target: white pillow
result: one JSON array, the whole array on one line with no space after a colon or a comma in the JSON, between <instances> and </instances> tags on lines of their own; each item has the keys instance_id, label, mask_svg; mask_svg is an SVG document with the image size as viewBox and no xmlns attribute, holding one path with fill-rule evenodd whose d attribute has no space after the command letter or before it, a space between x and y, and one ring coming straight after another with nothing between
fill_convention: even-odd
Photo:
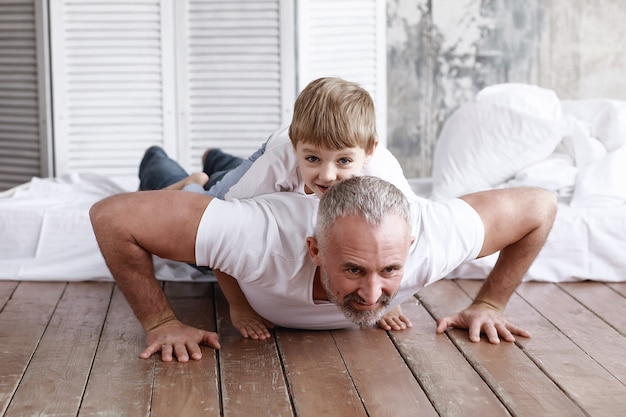
<instances>
[{"instance_id":1,"label":"white pillow","mask_svg":"<svg viewBox=\"0 0 626 417\"><path fill-rule=\"evenodd\" d=\"M617 149L626 144L626 101L610 99L588 99L584 100L563 100L562 105L563 113L584 121L590 124L592 128L592 135L596 137L604 144L608 151L612 151Z\"/></svg>"},{"instance_id":2,"label":"white pillow","mask_svg":"<svg viewBox=\"0 0 626 417\"><path fill-rule=\"evenodd\" d=\"M490 87L480 92L475 100L462 105L446 121L439 136L435 149L433 164L433 199L443 199L492 188L513 177L518 171L544 159L553 152L563 136L562 117L558 97L552 91L529 85L515 84L504 84Z\"/></svg>"}]
</instances>

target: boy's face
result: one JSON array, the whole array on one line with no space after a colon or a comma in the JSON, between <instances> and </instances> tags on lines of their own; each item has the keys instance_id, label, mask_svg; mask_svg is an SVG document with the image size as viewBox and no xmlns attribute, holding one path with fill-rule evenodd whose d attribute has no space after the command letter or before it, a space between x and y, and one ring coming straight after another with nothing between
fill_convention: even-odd
<instances>
[{"instance_id":1,"label":"boy's face","mask_svg":"<svg viewBox=\"0 0 626 417\"><path fill-rule=\"evenodd\" d=\"M363 168L364 164L368 162L374 151L368 154L364 149L359 147L347 148L338 151L325 148L318 148L310 144L298 142L295 147L295 152L299 169L305 183L305 193L314 193L320 199L328 188L337 182L351 177L360 175Z\"/></svg>"}]
</instances>

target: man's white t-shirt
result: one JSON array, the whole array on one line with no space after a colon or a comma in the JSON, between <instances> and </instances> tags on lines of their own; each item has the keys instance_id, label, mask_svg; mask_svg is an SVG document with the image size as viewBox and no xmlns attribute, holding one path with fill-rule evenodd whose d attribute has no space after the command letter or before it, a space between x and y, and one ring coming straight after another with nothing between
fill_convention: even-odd
<instances>
[{"instance_id":1,"label":"man's white t-shirt","mask_svg":"<svg viewBox=\"0 0 626 417\"><path fill-rule=\"evenodd\" d=\"M265 153L256 160L238 182L229 189L225 196L225 200L240 199L276 192L296 192L304 194L304 184L298 168L296 155L288 135L288 126L275 132L267 141ZM361 174L381 178L391 183L397 187L409 198L416 197L404 175L401 167L398 161L388 149L379 145L368 163L364 165Z\"/></svg>"},{"instance_id":2,"label":"man's white t-shirt","mask_svg":"<svg viewBox=\"0 0 626 417\"><path fill-rule=\"evenodd\" d=\"M257 313L279 326L306 329L333 329L354 326L333 303L315 304L312 297L313 282L316 267L308 256L305 237L312 236L319 202L317 198L293 192L279 192L248 199L225 201L213 199L205 211L198 229L196 240L196 264L216 268L236 278L249 303ZM460 264L475 259L481 249L484 238L484 227L477 212L461 199L438 202L418 198L410 201L413 215L412 234L416 239L410 249L401 285L389 308L400 304L425 286L445 276Z\"/></svg>"}]
</instances>

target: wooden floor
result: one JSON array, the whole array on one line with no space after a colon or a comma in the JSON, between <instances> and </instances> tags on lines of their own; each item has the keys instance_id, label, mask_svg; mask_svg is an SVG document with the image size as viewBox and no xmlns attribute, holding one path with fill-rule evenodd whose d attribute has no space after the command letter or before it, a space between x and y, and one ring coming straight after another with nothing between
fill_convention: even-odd
<instances>
[{"instance_id":1,"label":"wooden floor","mask_svg":"<svg viewBox=\"0 0 626 417\"><path fill-rule=\"evenodd\" d=\"M225 313L224 299L212 283L168 283L164 286L179 316L190 323L220 332L222 350L204 349L204 360L185 364L160 362L158 355L146 361L137 358L144 345L144 334L118 289L110 282L63 283L0 282L0 416L20 416L348 416L514 416L545 417L604 416L617 417L626 416L626 284L583 283L563 284L528 283L521 286L506 310L510 320L532 332L534 338L496 345L469 343L466 331L452 330L445 335L434 335L435 318L464 307L481 282L465 280L439 282L419 292L419 297L403 306L415 325L411 330L388 333L380 330L308 331L276 330L273 339L266 341L244 340L233 330Z\"/></svg>"}]
</instances>

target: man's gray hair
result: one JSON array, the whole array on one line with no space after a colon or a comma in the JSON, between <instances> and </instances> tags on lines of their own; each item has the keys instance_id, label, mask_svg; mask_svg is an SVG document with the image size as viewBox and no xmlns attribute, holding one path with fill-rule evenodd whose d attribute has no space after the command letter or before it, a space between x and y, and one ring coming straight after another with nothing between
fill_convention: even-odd
<instances>
[{"instance_id":1,"label":"man's gray hair","mask_svg":"<svg viewBox=\"0 0 626 417\"><path fill-rule=\"evenodd\" d=\"M380 226L389 215L396 214L405 219L410 231L411 219L411 214L408 200L400 190L390 183L377 177L365 176L359 176L344 180L334 185L325 193L320 202L316 221L315 234L318 240L325 240L328 232L335 221L339 218L352 215L360 216L368 223L375 226Z\"/></svg>"}]
</instances>

